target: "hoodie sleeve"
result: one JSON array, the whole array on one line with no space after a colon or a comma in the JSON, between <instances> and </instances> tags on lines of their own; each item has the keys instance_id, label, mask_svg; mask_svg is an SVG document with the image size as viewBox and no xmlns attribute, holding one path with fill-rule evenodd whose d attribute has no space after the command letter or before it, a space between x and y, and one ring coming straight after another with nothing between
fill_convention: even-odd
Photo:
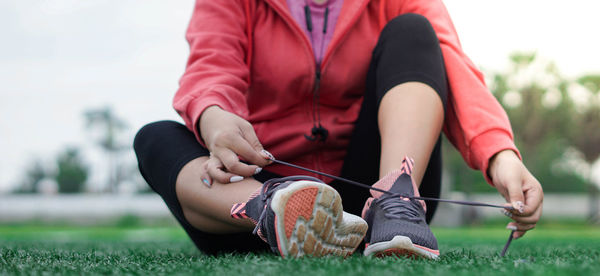
<instances>
[{"instance_id":1,"label":"hoodie sleeve","mask_svg":"<svg viewBox=\"0 0 600 276\"><path fill-rule=\"evenodd\" d=\"M466 162L471 168L481 170L489 184L493 184L487 173L490 158L500 151L507 149L513 150L520 158L520 154L515 145L509 120L505 111L486 86L483 75L465 54L462 49L455 29L447 11L441 0L411 0L402 2L395 14L413 13L422 15L429 20L438 36L446 68L449 90L448 104L443 130L450 141L460 152Z\"/></svg>"},{"instance_id":2,"label":"hoodie sleeve","mask_svg":"<svg viewBox=\"0 0 600 276\"><path fill-rule=\"evenodd\" d=\"M242 2L237 0L197 0L186 34L186 38L190 46L190 52L185 72L180 81L180 86L174 98L173 103L174 108L183 119L187 127L194 132L198 141L202 142L197 126L201 114L207 107L215 105L227 111L247 119L248 111L245 95L248 88L249 69L245 62L247 51L248 38L246 26L246 11Z\"/></svg>"}]
</instances>

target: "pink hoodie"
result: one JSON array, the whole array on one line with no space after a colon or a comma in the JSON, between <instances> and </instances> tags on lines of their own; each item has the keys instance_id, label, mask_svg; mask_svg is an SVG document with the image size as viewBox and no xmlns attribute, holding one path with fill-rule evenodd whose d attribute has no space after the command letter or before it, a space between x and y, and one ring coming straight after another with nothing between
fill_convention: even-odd
<instances>
[{"instance_id":1,"label":"pink hoodie","mask_svg":"<svg viewBox=\"0 0 600 276\"><path fill-rule=\"evenodd\" d=\"M198 0L186 36L190 44L190 54L187 67L173 102L174 107L183 118L187 126L202 144L197 128L199 117L206 107L216 105L249 121L253 126L263 146L279 159L335 175L339 175L365 88L366 72L379 34L385 23L401 13L416 13L428 18L438 35L446 66L450 92L443 131L458 149L469 166L486 172L490 158L500 150L511 149L518 153L513 141L512 131L506 113L486 87L482 74L463 52L451 20L441 0L360 0L344 1L333 35L321 63L320 100L321 124L330 131L326 142L309 142L303 135L309 133L313 125L312 104L316 72L315 59L309 38L290 14L285 0ZM267 170L283 175L306 174L302 171L278 165L270 165Z\"/></svg>"}]
</instances>

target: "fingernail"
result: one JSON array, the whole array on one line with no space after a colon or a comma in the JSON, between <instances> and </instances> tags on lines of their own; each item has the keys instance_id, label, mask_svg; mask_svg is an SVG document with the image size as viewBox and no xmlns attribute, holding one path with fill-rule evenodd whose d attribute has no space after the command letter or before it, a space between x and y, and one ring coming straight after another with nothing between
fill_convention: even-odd
<instances>
[{"instance_id":1,"label":"fingernail","mask_svg":"<svg viewBox=\"0 0 600 276\"><path fill-rule=\"evenodd\" d=\"M516 205L515 208L521 213L525 212L524 211L524 203L521 201L516 201L515 204Z\"/></svg>"},{"instance_id":2,"label":"fingernail","mask_svg":"<svg viewBox=\"0 0 600 276\"><path fill-rule=\"evenodd\" d=\"M209 187L211 187L211 183L207 180L209 179L203 178L202 181L204 183Z\"/></svg>"},{"instance_id":3,"label":"fingernail","mask_svg":"<svg viewBox=\"0 0 600 276\"><path fill-rule=\"evenodd\" d=\"M503 210L502 208L501 213L510 218L512 218L513 214L508 211L504 209Z\"/></svg>"},{"instance_id":4,"label":"fingernail","mask_svg":"<svg viewBox=\"0 0 600 276\"><path fill-rule=\"evenodd\" d=\"M273 155L269 152L263 149L261 152L266 159L272 160L274 159Z\"/></svg>"},{"instance_id":5,"label":"fingernail","mask_svg":"<svg viewBox=\"0 0 600 276\"><path fill-rule=\"evenodd\" d=\"M516 231L517 229L517 227L513 225L508 225L506 228L506 229Z\"/></svg>"},{"instance_id":6,"label":"fingernail","mask_svg":"<svg viewBox=\"0 0 600 276\"><path fill-rule=\"evenodd\" d=\"M259 167L255 169L254 175L255 175L261 172L263 170L261 169L263 168Z\"/></svg>"},{"instance_id":7,"label":"fingernail","mask_svg":"<svg viewBox=\"0 0 600 276\"><path fill-rule=\"evenodd\" d=\"M230 179L230 181L231 183L238 182L244 179L242 176L239 176L235 175L237 176L232 176Z\"/></svg>"}]
</instances>

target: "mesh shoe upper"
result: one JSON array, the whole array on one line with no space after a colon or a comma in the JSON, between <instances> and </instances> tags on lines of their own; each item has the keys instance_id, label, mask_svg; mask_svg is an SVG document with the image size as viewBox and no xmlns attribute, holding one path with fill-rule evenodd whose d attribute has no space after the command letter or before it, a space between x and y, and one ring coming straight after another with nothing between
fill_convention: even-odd
<instances>
[{"instance_id":1,"label":"mesh shoe upper","mask_svg":"<svg viewBox=\"0 0 600 276\"><path fill-rule=\"evenodd\" d=\"M437 240L429 228L425 220L425 211L421 203L417 200L400 197L396 195L383 194L379 197L372 200L368 209L364 214L365 219L370 226L365 239L367 243L372 244L391 240L396 236L404 236L409 237L414 244L429 248L429 249L438 250ZM398 177L389 191L398 194L413 196L414 193L411 176L407 173L403 173Z\"/></svg>"}]
</instances>

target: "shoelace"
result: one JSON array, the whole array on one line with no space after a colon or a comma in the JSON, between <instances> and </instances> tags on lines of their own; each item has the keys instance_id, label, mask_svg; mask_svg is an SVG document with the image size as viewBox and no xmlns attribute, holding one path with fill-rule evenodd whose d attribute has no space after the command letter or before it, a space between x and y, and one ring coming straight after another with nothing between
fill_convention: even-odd
<instances>
[{"instance_id":1,"label":"shoelace","mask_svg":"<svg viewBox=\"0 0 600 276\"><path fill-rule=\"evenodd\" d=\"M268 180L264 182L259 195L261 200L265 207L261 213L254 229L252 233L256 235L265 222L267 210L266 208L268 199L271 197L276 190L275 188L280 185L290 181L294 181L307 180L322 183L324 182L319 179L314 177L308 176L287 176L289 177L277 178Z\"/></svg>"},{"instance_id":2,"label":"shoelace","mask_svg":"<svg viewBox=\"0 0 600 276\"><path fill-rule=\"evenodd\" d=\"M418 204L420 203L415 203L412 199L406 200L391 195L385 194L380 197L378 201L381 207L385 212L385 217L392 219L404 219L415 222L421 222L420 214L418 208L413 204Z\"/></svg>"},{"instance_id":3,"label":"shoelace","mask_svg":"<svg viewBox=\"0 0 600 276\"><path fill-rule=\"evenodd\" d=\"M390 197L401 197L408 198L412 200L417 200L434 201L465 205L483 207L499 208L509 210L514 210L515 207L469 201L464 201L444 199L425 197L419 197L395 193L351 180L329 174L282 161L275 159L272 155L268 158L275 163L295 168L331 178L340 181L363 188L381 192ZM513 235L516 230L511 230L509 237L500 255L502 257L504 257L513 239ZM303 179L304 176L292 176L292 178L297 177ZM309 179L314 177L305 176ZM318 183L323 181L317 179ZM264 216L261 213L261 218Z\"/></svg>"}]
</instances>

